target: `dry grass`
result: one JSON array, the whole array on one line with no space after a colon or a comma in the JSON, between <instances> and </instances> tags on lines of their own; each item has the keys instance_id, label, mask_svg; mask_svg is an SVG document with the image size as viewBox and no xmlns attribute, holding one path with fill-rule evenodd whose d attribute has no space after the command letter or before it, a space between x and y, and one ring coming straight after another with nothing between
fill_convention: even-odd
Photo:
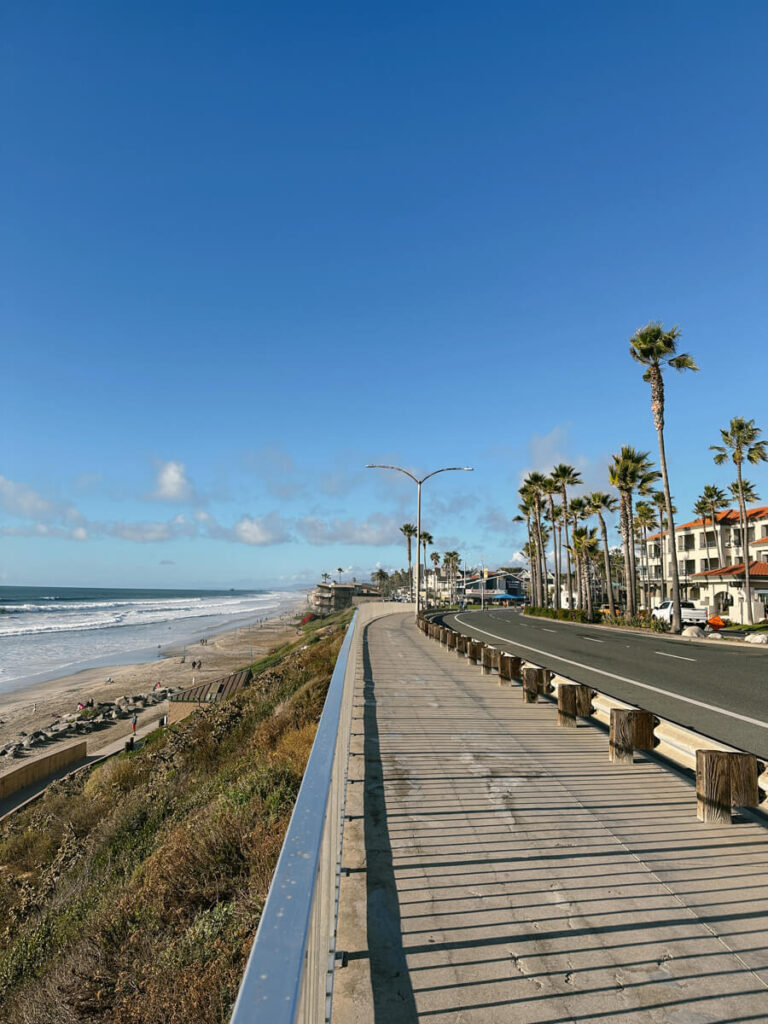
<instances>
[{"instance_id":1,"label":"dry grass","mask_svg":"<svg viewBox=\"0 0 768 1024\"><path fill-rule=\"evenodd\" d=\"M0 1024L158 1024L220 1024L228 1019L309 752L341 638L339 632L268 667L250 688L222 705L204 709L161 735L143 751L120 756L89 772L53 786L44 800L15 816L0 831L0 958Z\"/></svg>"}]
</instances>

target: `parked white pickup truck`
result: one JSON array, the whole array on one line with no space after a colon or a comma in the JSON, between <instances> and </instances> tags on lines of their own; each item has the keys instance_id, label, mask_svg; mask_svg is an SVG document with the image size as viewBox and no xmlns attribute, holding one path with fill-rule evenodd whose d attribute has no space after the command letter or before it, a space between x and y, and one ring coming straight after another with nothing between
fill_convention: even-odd
<instances>
[{"instance_id":1,"label":"parked white pickup truck","mask_svg":"<svg viewBox=\"0 0 768 1024\"><path fill-rule=\"evenodd\" d=\"M708 613L706 609L700 608L696 608L693 603L686 601L681 601L681 617L683 625L697 625L703 627L707 624ZM665 601L651 611L652 617L664 621L671 626L673 607L672 601Z\"/></svg>"}]
</instances>

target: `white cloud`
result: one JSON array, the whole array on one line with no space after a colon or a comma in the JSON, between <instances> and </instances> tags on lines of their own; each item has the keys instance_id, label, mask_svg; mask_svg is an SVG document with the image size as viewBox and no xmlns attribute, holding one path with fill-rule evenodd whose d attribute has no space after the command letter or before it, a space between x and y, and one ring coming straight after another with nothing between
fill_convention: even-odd
<instances>
[{"instance_id":1,"label":"white cloud","mask_svg":"<svg viewBox=\"0 0 768 1024\"><path fill-rule=\"evenodd\" d=\"M152 496L155 500L170 501L191 501L196 499L194 486L187 475L185 465L178 461L167 461L159 464L157 472L156 486Z\"/></svg>"},{"instance_id":2,"label":"white cloud","mask_svg":"<svg viewBox=\"0 0 768 1024\"><path fill-rule=\"evenodd\" d=\"M267 516L252 517L245 515L236 523L231 532L235 540L248 545L261 546L284 543L291 539L287 525L275 512Z\"/></svg>"},{"instance_id":3,"label":"white cloud","mask_svg":"<svg viewBox=\"0 0 768 1024\"><path fill-rule=\"evenodd\" d=\"M71 532L72 539L79 541L86 541L89 535L87 529L81 526L73 529Z\"/></svg>"},{"instance_id":4,"label":"white cloud","mask_svg":"<svg viewBox=\"0 0 768 1024\"><path fill-rule=\"evenodd\" d=\"M74 506L51 502L25 483L15 482L0 475L0 508L10 515L15 517L35 520L42 523L67 522L80 522L83 518L81 514Z\"/></svg>"},{"instance_id":5,"label":"white cloud","mask_svg":"<svg viewBox=\"0 0 768 1024\"><path fill-rule=\"evenodd\" d=\"M398 543L401 537L395 517L386 517L379 515L374 515L365 520L343 519L336 518L327 520L314 516L307 516L297 521L296 528L300 535L309 543L315 545L325 545L335 543L343 543L363 545L386 545Z\"/></svg>"}]
</instances>

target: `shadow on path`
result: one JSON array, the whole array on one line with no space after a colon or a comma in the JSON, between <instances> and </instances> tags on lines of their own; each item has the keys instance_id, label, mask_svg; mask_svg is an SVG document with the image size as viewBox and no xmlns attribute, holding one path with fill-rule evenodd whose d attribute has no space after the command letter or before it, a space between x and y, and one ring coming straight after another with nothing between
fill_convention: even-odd
<instances>
[{"instance_id":1,"label":"shadow on path","mask_svg":"<svg viewBox=\"0 0 768 1024\"><path fill-rule=\"evenodd\" d=\"M388 828L382 766L380 756L376 700L366 627L363 639L364 752L365 757L364 810L364 827L367 873L367 930L374 1011L374 1024L414 1024L418 1019L413 990L403 947L400 908L395 881L392 851Z\"/></svg>"}]
</instances>

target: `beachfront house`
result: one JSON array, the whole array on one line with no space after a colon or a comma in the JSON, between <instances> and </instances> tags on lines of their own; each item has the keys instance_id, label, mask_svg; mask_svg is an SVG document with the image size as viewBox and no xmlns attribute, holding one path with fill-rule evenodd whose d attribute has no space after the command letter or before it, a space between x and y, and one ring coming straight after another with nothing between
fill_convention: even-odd
<instances>
[{"instance_id":1,"label":"beachfront house","mask_svg":"<svg viewBox=\"0 0 768 1024\"><path fill-rule=\"evenodd\" d=\"M744 589L744 564L741 553L741 529L738 509L728 509L717 514L714 521L701 518L676 526L675 533L682 598L734 622L743 623L749 622ZM756 622L766 617L768 606L768 505L747 509L749 561L753 617ZM647 577L652 607L658 604L670 594L671 565L669 553L668 531L649 537L648 577L639 552L638 563L642 588Z\"/></svg>"}]
</instances>

